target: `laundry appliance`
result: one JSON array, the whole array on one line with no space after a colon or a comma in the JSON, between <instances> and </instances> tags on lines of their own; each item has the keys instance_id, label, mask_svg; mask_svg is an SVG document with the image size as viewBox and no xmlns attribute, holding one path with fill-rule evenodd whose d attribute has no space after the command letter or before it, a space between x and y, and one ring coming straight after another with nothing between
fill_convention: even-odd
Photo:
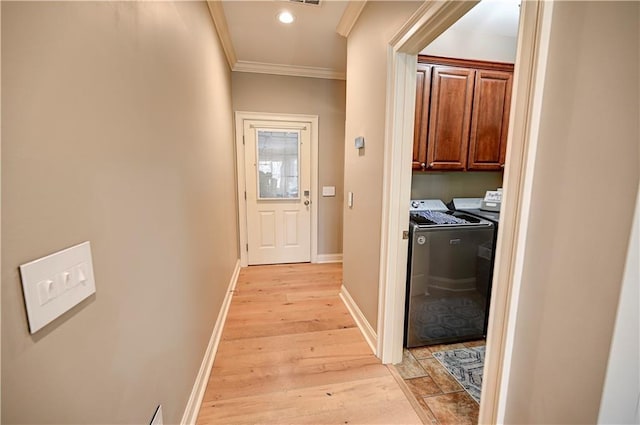
<instances>
[{"instance_id":1,"label":"laundry appliance","mask_svg":"<svg viewBox=\"0 0 640 425\"><path fill-rule=\"evenodd\" d=\"M486 318L488 310L490 277L479 268L482 248L494 240L495 227L491 221L463 212L449 210L441 200L412 200L410 205L409 252L407 278L405 329L405 347L410 347L459 342L486 337Z\"/></svg>"}]
</instances>

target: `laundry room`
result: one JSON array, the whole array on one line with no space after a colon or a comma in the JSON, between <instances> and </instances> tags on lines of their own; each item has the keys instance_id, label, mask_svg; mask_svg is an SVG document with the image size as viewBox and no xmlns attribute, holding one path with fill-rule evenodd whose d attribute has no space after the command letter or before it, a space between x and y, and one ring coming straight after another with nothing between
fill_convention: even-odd
<instances>
[{"instance_id":1,"label":"laundry room","mask_svg":"<svg viewBox=\"0 0 640 425\"><path fill-rule=\"evenodd\" d=\"M518 32L519 3L511 1L486 1L480 3L420 52L417 61L415 118L412 162L411 211L405 340L406 347L454 343L485 338L501 199ZM431 313L435 310L446 313L436 317Z\"/></svg>"},{"instance_id":2,"label":"laundry room","mask_svg":"<svg viewBox=\"0 0 640 425\"><path fill-rule=\"evenodd\" d=\"M464 369L463 377L458 381L476 402L480 400L490 304L506 155L519 19L519 3L512 1L483 1L419 53L417 61L415 118L412 159L412 174L404 339L405 353L398 370L408 385L415 387L425 379L438 380L441 375ZM416 396L430 402L430 394L415 390Z\"/></svg>"}]
</instances>

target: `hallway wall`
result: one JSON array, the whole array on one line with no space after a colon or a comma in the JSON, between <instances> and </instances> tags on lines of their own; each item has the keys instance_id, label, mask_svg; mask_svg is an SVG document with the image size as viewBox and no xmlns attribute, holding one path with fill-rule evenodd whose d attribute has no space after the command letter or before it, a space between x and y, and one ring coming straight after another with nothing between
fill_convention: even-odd
<instances>
[{"instance_id":1,"label":"hallway wall","mask_svg":"<svg viewBox=\"0 0 640 425\"><path fill-rule=\"evenodd\" d=\"M259 112L318 115L319 126L318 157L319 155L318 208L318 254L342 254L342 246L343 220L342 216L343 196L343 179L345 100L345 81L335 80L237 72L232 72L232 94L234 111ZM335 186L336 192L335 197L322 197L322 186Z\"/></svg>"},{"instance_id":2,"label":"hallway wall","mask_svg":"<svg viewBox=\"0 0 640 425\"><path fill-rule=\"evenodd\" d=\"M627 254L640 172L639 129L640 103L640 4L636 2L585 2L549 2L552 9L548 57L546 64L535 165L532 180L531 207L523 219L528 220L526 241L523 245L523 266L513 345L512 362L509 369L505 421L510 424L574 424L597 423L600 404ZM615 64L615 71L609 79L602 64ZM635 349L628 340L628 350Z\"/></svg>"},{"instance_id":3,"label":"hallway wall","mask_svg":"<svg viewBox=\"0 0 640 425\"><path fill-rule=\"evenodd\" d=\"M350 191L354 193L354 204L350 209L345 201L344 213L343 264L344 285L372 327L376 330L378 318L378 302L383 184L386 93L387 87L387 64L389 41L422 3L415 1L376 1L367 3L348 38L345 146L345 194ZM365 149L359 150L354 149L354 139L359 136L365 137Z\"/></svg>"},{"instance_id":4,"label":"hallway wall","mask_svg":"<svg viewBox=\"0 0 640 425\"><path fill-rule=\"evenodd\" d=\"M205 2L2 2L2 423L78 423L148 423L158 403L163 405L165 423L178 423L181 418L238 257L230 73ZM86 240L91 241L97 293L34 335L29 334L18 269L18 265Z\"/></svg>"}]
</instances>

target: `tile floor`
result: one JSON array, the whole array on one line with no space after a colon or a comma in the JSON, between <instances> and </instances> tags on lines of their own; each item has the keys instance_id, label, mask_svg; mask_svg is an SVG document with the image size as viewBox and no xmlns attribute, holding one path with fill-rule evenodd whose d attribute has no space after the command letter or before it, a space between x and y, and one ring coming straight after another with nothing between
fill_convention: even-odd
<instances>
[{"instance_id":1,"label":"tile floor","mask_svg":"<svg viewBox=\"0 0 640 425\"><path fill-rule=\"evenodd\" d=\"M434 345L434 346L405 349L402 363L394 366L407 385L425 414L432 424L441 425L476 425L478 418L479 406L475 401L432 355L433 352L450 350L452 349L485 345L484 339L465 343Z\"/></svg>"}]
</instances>

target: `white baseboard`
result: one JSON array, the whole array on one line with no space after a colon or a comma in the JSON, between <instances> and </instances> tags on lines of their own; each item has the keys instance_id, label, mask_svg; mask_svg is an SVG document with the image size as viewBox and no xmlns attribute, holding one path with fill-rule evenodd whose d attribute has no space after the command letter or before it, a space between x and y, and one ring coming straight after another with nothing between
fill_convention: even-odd
<instances>
[{"instance_id":1,"label":"white baseboard","mask_svg":"<svg viewBox=\"0 0 640 425\"><path fill-rule=\"evenodd\" d=\"M343 254L339 253L340 254L317 254L315 263L341 263L343 260Z\"/></svg>"},{"instance_id":2,"label":"white baseboard","mask_svg":"<svg viewBox=\"0 0 640 425\"><path fill-rule=\"evenodd\" d=\"M344 285L341 285L340 297L346 306L361 332L372 350L373 354L377 356L377 334L367 320L364 315L355 302Z\"/></svg>"},{"instance_id":3,"label":"white baseboard","mask_svg":"<svg viewBox=\"0 0 640 425\"><path fill-rule=\"evenodd\" d=\"M224 326L234 290L237 283L240 270L240 260L238 260L229 284L228 289L220 310L199 371L181 421L181 425L192 425L196 423L197 418L205 392Z\"/></svg>"}]
</instances>

